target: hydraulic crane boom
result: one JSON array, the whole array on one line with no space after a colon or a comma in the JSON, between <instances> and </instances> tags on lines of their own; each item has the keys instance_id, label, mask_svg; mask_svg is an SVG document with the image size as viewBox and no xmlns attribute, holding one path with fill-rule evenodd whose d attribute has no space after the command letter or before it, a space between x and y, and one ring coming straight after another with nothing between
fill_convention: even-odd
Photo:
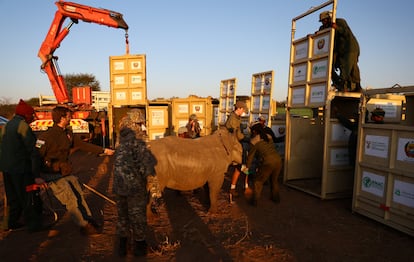
<instances>
[{"instance_id":1,"label":"hydraulic crane boom","mask_svg":"<svg viewBox=\"0 0 414 262\"><path fill-rule=\"evenodd\" d=\"M105 9L91 7L71 2L59 1L55 3L58 9L46 37L39 50L38 55L42 62L41 68L48 76L55 96L58 103L61 104L70 103L67 88L62 75L61 76L57 61L57 57L53 55L55 51L60 45L62 41L68 34L71 26L79 20L90 23L95 23L111 27L124 29L126 31L125 38L126 36L127 53L129 52L128 47L128 33L127 35L128 26L124 20L123 15L117 12ZM64 21L69 17L71 21L66 27L62 28Z\"/></svg>"}]
</instances>

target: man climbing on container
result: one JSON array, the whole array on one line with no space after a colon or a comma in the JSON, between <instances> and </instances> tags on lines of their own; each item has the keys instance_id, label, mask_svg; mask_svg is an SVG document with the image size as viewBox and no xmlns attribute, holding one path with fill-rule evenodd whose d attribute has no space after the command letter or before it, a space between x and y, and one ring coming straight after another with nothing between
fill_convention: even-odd
<instances>
[{"instance_id":1,"label":"man climbing on container","mask_svg":"<svg viewBox=\"0 0 414 262\"><path fill-rule=\"evenodd\" d=\"M345 19L340 18L336 18L335 22L332 21L332 11L325 11L320 13L319 20L322 24L319 29L320 30L328 28L333 28L335 31L334 47L333 51L332 78L333 85L340 91L346 91L359 92L361 88L360 81L360 73L358 65L358 60L360 52L359 44L356 38L347 23ZM339 70L339 74L338 76L337 70Z\"/></svg>"}]
</instances>

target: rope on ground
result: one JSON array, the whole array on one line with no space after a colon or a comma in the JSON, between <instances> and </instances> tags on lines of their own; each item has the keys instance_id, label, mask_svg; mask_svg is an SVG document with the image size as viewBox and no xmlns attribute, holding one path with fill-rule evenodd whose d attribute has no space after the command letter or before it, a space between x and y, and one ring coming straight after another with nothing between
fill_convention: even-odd
<instances>
[{"instance_id":1,"label":"rope on ground","mask_svg":"<svg viewBox=\"0 0 414 262\"><path fill-rule=\"evenodd\" d=\"M101 193L100 192L84 183L82 183L83 186L98 196L106 200L111 203L111 204L116 205L116 202L105 195Z\"/></svg>"},{"instance_id":2,"label":"rope on ground","mask_svg":"<svg viewBox=\"0 0 414 262\"><path fill-rule=\"evenodd\" d=\"M229 246L235 246L239 244L245 239L247 238L250 233L249 231L249 227L248 220L247 216L245 216L246 228L245 234L243 235L241 239L240 239L235 243Z\"/></svg>"}]
</instances>

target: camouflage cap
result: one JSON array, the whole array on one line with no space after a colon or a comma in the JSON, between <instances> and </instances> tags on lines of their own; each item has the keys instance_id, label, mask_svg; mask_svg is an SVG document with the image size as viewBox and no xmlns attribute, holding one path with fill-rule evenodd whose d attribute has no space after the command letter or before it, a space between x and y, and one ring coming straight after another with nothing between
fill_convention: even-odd
<instances>
[{"instance_id":1,"label":"camouflage cap","mask_svg":"<svg viewBox=\"0 0 414 262\"><path fill-rule=\"evenodd\" d=\"M145 122L145 118L143 114L140 109L131 109L127 114L131 120L132 122L137 123L141 123Z\"/></svg>"},{"instance_id":2,"label":"camouflage cap","mask_svg":"<svg viewBox=\"0 0 414 262\"><path fill-rule=\"evenodd\" d=\"M124 116L119 122L119 127L120 129L125 128L130 128L134 126L134 123L129 116Z\"/></svg>"},{"instance_id":3,"label":"camouflage cap","mask_svg":"<svg viewBox=\"0 0 414 262\"><path fill-rule=\"evenodd\" d=\"M119 125L119 129L121 130L125 128L131 129L132 130L137 133L137 135L141 133L142 129L140 124L133 121L132 120L130 117L131 116L125 116L120 120Z\"/></svg>"},{"instance_id":4,"label":"camouflage cap","mask_svg":"<svg viewBox=\"0 0 414 262\"><path fill-rule=\"evenodd\" d=\"M321 12L319 16L319 20L320 22L325 19L332 19L332 11L325 11Z\"/></svg>"}]
</instances>

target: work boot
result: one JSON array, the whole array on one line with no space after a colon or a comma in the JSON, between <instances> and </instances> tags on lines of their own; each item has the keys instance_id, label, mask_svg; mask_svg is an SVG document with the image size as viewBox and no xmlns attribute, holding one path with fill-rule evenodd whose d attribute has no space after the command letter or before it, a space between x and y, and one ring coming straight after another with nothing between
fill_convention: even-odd
<instances>
[{"instance_id":1,"label":"work boot","mask_svg":"<svg viewBox=\"0 0 414 262\"><path fill-rule=\"evenodd\" d=\"M127 253L127 237L120 237L119 241L119 245L118 254L120 257L125 257Z\"/></svg>"},{"instance_id":2,"label":"work boot","mask_svg":"<svg viewBox=\"0 0 414 262\"><path fill-rule=\"evenodd\" d=\"M140 240L142 241L135 241L134 254L134 256L146 256L147 254L147 244L145 240Z\"/></svg>"},{"instance_id":3,"label":"work boot","mask_svg":"<svg viewBox=\"0 0 414 262\"><path fill-rule=\"evenodd\" d=\"M236 189L230 189L229 193L233 196L231 197L238 197L239 195Z\"/></svg>"}]
</instances>

